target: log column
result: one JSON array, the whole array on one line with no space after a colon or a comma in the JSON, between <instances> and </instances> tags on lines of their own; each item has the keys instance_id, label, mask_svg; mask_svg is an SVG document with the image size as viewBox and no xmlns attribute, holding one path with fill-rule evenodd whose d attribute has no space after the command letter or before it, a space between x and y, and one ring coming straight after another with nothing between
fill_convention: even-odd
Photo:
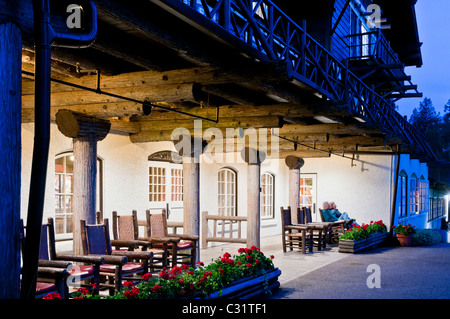
<instances>
[{"instance_id":1,"label":"log column","mask_svg":"<svg viewBox=\"0 0 450 319\"><path fill-rule=\"evenodd\" d=\"M89 224L95 224L95 205L97 165L97 141L103 140L109 132L111 123L106 120L102 120L66 110L60 110L56 115L56 122L60 131L66 136L73 138L74 171L73 198L73 254L83 254L81 237L80 220L84 219Z\"/></svg>"},{"instance_id":2,"label":"log column","mask_svg":"<svg viewBox=\"0 0 450 319\"><path fill-rule=\"evenodd\" d=\"M199 198L200 192L199 188L200 184L200 175L199 158L202 152L204 143L200 137L193 138L189 135L180 135L178 140L174 141L174 145L182 159L183 179L183 233L189 235L200 236L200 209ZM200 259L199 252L199 245L197 245L196 257L197 261Z\"/></svg>"},{"instance_id":3,"label":"log column","mask_svg":"<svg viewBox=\"0 0 450 319\"><path fill-rule=\"evenodd\" d=\"M260 190L261 192L260 183L260 168L261 162L263 162L265 158L265 153L251 148L246 147L241 151L241 156L248 165L247 174L247 248L253 246L260 247Z\"/></svg>"},{"instance_id":4,"label":"log column","mask_svg":"<svg viewBox=\"0 0 450 319\"><path fill-rule=\"evenodd\" d=\"M301 158L293 156L287 156L285 160L286 165L289 167L289 205L291 208L291 214L292 222L296 224L298 223L297 210L299 206L300 176L300 169L304 164L304 160Z\"/></svg>"},{"instance_id":5,"label":"log column","mask_svg":"<svg viewBox=\"0 0 450 319\"><path fill-rule=\"evenodd\" d=\"M20 29L13 23L0 24L0 144L2 168L0 174L0 257L0 299L14 299L19 298L20 290L20 202L21 168L21 53L22 49Z\"/></svg>"}]
</instances>

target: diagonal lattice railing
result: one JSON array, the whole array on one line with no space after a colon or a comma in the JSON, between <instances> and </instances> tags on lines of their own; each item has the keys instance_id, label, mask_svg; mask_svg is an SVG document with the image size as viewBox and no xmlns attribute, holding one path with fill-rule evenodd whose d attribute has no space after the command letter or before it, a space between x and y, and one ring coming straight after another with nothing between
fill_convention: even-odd
<instances>
[{"instance_id":1,"label":"diagonal lattice railing","mask_svg":"<svg viewBox=\"0 0 450 319\"><path fill-rule=\"evenodd\" d=\"M232 35L233 41L237 39L240 47L257 58L266 61L286 65L289 75L313 88L339 105L346 105L350 114L358 117L371 124L391 133L402 137L408 144L412 144L425 154L432 154L431 150L421 135L395 109L393 104L384 99L349 70L347 65L343 64L307 33L305 25L300 26L291 19L270 0L150 0L164 7L168 7L183 15L187 15L205 27L217 30L217 26L224 30L227 36Z\"/></svg>"}]
</instances>

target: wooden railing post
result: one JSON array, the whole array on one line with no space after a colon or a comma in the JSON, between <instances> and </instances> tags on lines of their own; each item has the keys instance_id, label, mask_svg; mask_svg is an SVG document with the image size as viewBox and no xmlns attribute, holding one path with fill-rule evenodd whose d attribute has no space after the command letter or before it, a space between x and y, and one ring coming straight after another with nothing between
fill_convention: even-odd
<instances>
[{"instance_id":1,"label":"wooden railing post","mask_svg":"<svg viewBox=\"0 0 450 319\"><path fill-rule=\"evenodd\" d=\"M306 24L306 20L302 20L301 23L302 32L301 35L301 62L300 73L302 76L306 76L306 49L307 41Z\"/></svg>"},{"instance_id":2,"label":"wooden railing post","mask_svg":"<svg viewBox=\"0 0 450 319\"><path fill-rule=\"evenodd\" d=\"M203 211L202 214L202 227L201 244L201 248L203 249L207 248L207 244L208 228L208 221L207 219L208 215L208 211Z\"/></svg>"}]
</instances>

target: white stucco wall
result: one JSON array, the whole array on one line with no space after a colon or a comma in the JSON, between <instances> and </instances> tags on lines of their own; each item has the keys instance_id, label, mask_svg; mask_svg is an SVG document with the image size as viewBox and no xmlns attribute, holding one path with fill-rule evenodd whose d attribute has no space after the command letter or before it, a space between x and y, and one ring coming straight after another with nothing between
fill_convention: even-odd
<instances>
[{"instance_id":1,"label":"white stucco wall","mask_svg":"<svg viewBox=\"0 0 450 319\"><path fill-rule=\"evenodd\" d=\"M365 155L356 156L352 163L351 159L333 155L329 158L317 158L305 159L305 164L301 169L301 173L317 173L317 203L321 209L324 201L334 201L341 212L346 212L351 218L355 218L358 224L367 223L371 221L382 220L386 223L390 218L390 212L391 194L392 188L391 184L393 163L391 156ZM317 209L316 214L316 220L320 220Z\"/></svg>"},{"instance_id":2,"label":"white stucco wall","mask_svg":"<svg viewBox=\"0 0 450 319\"><path fill-rule=\"evenodd\" d=\"M326 201L335 201L341 212L346 212L360 224L382 219L389 226L390 221L395 169L395 156L360 155L355 157L352 164L351 159L333 155L329 158L306 158L300 174L317 174L317 200L316 213L312 220L320 220L317 209ZM149 208L148 189L148 155L163 150L174 150L172 142L165 142L138 144L132 144L127 135L110 134L103 141L98 142L98 155L103 161L103 213L105 218L111 218L112 210L128 213L136 208L140 218L144 218L145 210ZM247 216L247 163L239 162L223 164L215 163L208 164L203 162L200 166L200 212L207 211L211 214L217 214L218 172L222 167L230 167L236 171L238 184L237 188L238 216ZM283 160L267 160L261 166L261 173L270 172L275 178L274 218L261 220L261 236L281 234L280 215L280 206L288 206L288 169ZM54 159L55 155L72 150L72 140L62 135L55 124L51 125L51 145L49 154L48 177L45 196L44 219L54 216L55 207L54 188ZM23 124L22 129L22 187L21 216L26 220L33 145L34 124ZM402 155L400 170L405 170L410 177L413 173L428 180L428 172L426 164L410 159L408 155ZM426 214L408 217L408 222L412 222L422 228L426 219ZM182 211L174 211L168 220L182 221Z\"/></svg>"}]
</instances>

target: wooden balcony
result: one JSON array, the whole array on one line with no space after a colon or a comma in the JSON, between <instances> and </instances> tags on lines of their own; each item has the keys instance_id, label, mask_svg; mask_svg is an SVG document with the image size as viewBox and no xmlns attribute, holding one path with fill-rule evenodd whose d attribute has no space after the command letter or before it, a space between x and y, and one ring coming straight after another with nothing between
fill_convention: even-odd
<instances>
[{"instance_id":1,"label":"wooden balcony","mask_svg":"<svg viewBox=\"0 0 450 319\"><path fill-rule=\"evenodd\" d=\"M394 51L380 29L376 31L349 35L351 45L349 47L350 56L349 61L349 69L362 80L369 85L373 85L375 91L385 98L392 98L396 100L408 97L420 97L423 95L417 91L417 85L412 85L410 76L407 76L405 72L405 66Z\"/></svg>"},{"instance_id":2,"label":"wooden balcony","mask_svg":"<svg viewBox=\"0 0 450 319\"><path fill-rule=\"evenodd\" d=\"M369 127L376 127L389 135L401 137L406 145L413 145L421 154L432 154L431 150L420 134L396 111L390 98L396 98L394 91L401 92L399 97L405 97L406 87L404 82L411 79L404 74L403 66L380 32L373 45L368 44L368 54L357 56L343 63L334 56L306 32L306 21L300 26L282 11L271 0L263 0L250 2L242 0L213 0L209 1L187 0L150 0L155 4L177 16L184 21L214 38L218 38L257 60L274 64L280 69L284 69L293 82L337 106L348 110L348 114L358 119ZM378 73L378 68L373 66L375 62L383 66L384 82L380 80L374 85L365 84L369 76L364 70L372 72L371 77ZM352 63L351 69L347 63Z\"/></svg>"}]
</instances>

